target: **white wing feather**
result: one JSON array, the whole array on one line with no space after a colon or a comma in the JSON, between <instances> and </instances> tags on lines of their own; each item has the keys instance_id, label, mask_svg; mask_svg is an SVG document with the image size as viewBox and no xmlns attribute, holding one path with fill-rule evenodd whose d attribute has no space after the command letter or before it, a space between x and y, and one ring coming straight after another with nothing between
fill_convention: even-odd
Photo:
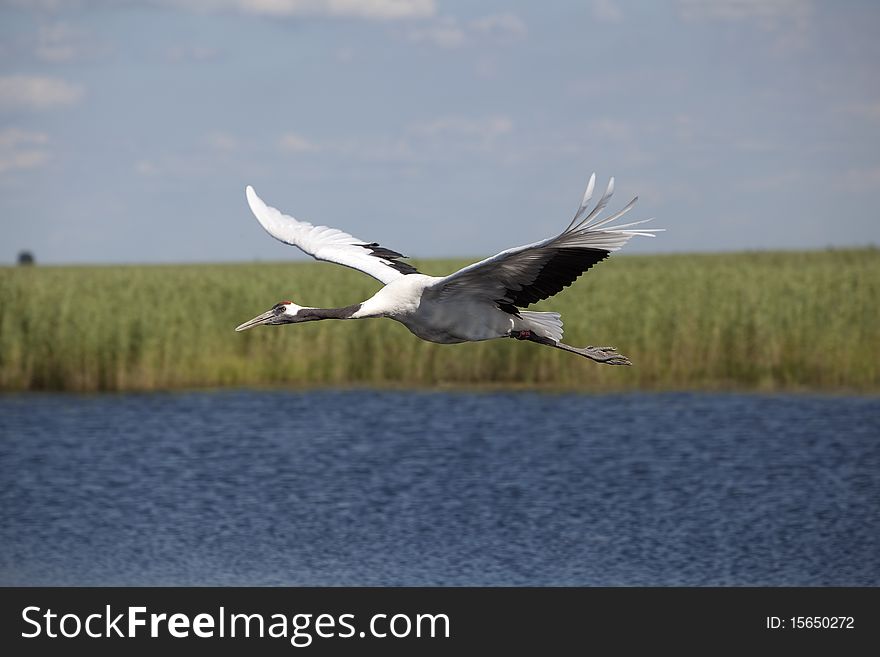
<instances>
[{"instance_id":1,"label":"white wing feather","mask_svg":"<svg viewBox=\"0 0 880 657\"><path fill-rule=\"evenodd\" d=\"M264 203L250 185L246 187L246 196L251 210L262 226L269 234L280 241L298 248L314 258L343 265L363 272L386 284L405 275L394 266L406 265L372 254L371 244L340 230L324 226L316 226L304 221L299 221Z\"/></svg>"}]
</instances>

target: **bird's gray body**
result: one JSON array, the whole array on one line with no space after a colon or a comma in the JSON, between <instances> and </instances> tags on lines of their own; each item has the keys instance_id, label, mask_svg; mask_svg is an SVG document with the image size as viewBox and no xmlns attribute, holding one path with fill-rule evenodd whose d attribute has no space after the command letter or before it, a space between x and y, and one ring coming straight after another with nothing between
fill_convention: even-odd
<instances>
[{"instance_id":1,"label":"bird's gray body","mask_svg":"<svg viewBox=\"0 0 880 657\"><path fill-rule=\"evenodd\" d=\"M389 283L363 304L360 311L352 318L373 317L386 317L400 322L419 338L435 343L450 344L473 341L481 341L508 336L512 330L525 329L527 322L502 310L494 303L468 297L441 300L433 289L445 279L421 274L410 274Z\"/></svg>"}]
</instances>

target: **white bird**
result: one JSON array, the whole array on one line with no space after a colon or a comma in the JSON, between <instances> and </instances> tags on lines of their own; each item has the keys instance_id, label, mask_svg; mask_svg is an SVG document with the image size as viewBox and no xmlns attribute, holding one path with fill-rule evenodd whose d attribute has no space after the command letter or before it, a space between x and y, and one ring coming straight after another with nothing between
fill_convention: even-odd
<instances>
[{"instance_id":1,"label":"white bird","mask_svg":"<svg viewBox=\"0 0 880 657\"><path fill-rule=\"evenodd\" d=\"M447 344L503 338L515 338L553 347L611 365L631 365L630 361L611 347L576 348L562 343L563 329L560 314L553 312L531 312L520 309L556 294L576 280L584 272L619 249L634 235L653 237L659 229L632 229L648 220L611 225L633 207L637 197L612 216L600 219L599 214L606 206L614 190L614 177L592 211L588 207L596 183L593 173L577 212L566 229L554 237L504 251L442 278L420 274L412 265L401 261L402 254L335 229L297 220L264 203L250 185L245 190L250 208L268 234L316 258L354 268L379 280L385 286L364 302L341 308L303 307L287 299L235 329L240 332L258 325L277 325L329 319L359 319L384 317L399 321L418 337L431 342Z\"/></svg>"}]
</instances>

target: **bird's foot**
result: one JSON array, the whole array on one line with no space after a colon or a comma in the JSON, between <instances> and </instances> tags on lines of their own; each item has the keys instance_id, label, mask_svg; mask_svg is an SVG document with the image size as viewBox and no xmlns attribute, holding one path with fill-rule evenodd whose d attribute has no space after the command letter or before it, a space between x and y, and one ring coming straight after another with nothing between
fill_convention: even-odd
<instances>
[{"instance_id":1,"label":"bird's foot","mask_svg":"<svg viewBox=\"0 0 880 657\"><path fill-rule=\"evenodd\" d=\"M617 352L616 348L612 347L602 347L588 346L579 350L583 355L597 362L612 365L622 365L629 366L632 364L630 360L621 354Z\"/></svg>"},{"instance_id":2,"label":"bird's foot","mask_svg":"<svg viewBox=\"0 0 880 657\"><path fill-rule=\"evenodd\" d=\"M511 337L520 340L529 340L532 336L532 332L529 330L522 330L520 331L515 331L511 333Z\"/></svg>"}]
</instances>

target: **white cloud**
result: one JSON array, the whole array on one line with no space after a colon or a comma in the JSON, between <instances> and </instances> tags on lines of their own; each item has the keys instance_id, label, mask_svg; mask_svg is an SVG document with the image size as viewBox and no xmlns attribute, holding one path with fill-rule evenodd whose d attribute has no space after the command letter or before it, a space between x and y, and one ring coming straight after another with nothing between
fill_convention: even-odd
<instances>
[{"instance_id":1,"label":"white cloud","mask_svg":"<svg viewBox=\"0 0 880 657\"><path fill-rule=\"evenodd\" d=\"M350 47L346 46L336 50L334 57L336 61L342 64L348 64L355 61L355 50Z\"/></svg>"},{"instance_id":2,"label":"white cloud","mask_svg":"<svg viewBox=\"0 0 880 657\"><path fill-rule=\"evenodd\" d=\"M0 174L4 174L12 171L36 168L45 164L51 158L45 147L49 141L47 134L24 131L16 128L8 128L0 132Z\"/></svg>"},{"instance_id":3,"label":"white cloud","mask_svg":"<svg viewBox=\"0 0 880 657\"><path fill-rule=\"evenodd\" d=\"M350 19L363 19L383 21L426 18L436 14L435 0L143 0L144 4L156 5L191 11L205 12L220 11L236 11L247 14L275 17L300 17L313 16ZM76 8L89 4L90 0L0 0L0 4L4 4L31 10L54 11ZM117 0L102 0L102 4L111 5Z\"/></svg>"},{"instance_id":4,"label":"white cloud","mask_svg":"<svg viewBox=\"0 0 880 657\"><path fill-rule=\"evenodd\" d=\"M753 23L766 32L775 34L777 50L790 51L802 48L808 41L812 23L813 7L809 0L678 0L679 15L685 20L695 22L703 21Z\"/></svg>"},{"instance_id":5,"label":"white cloud","mask_svg":"<svg viewBox=\"0 0 880 657\"><path fill-rule=\"evenodd\" d=\"M338 18L361 19L384 21L425 18L434 15L436 10L434 0L158 0L160 4L196 11L225 11L232 10L248 14L276 17L297 17L314 16Z\"/></svg>"},{"instance_id":6,"label":"white cloud","mask_svg":"<svg viewBox=\"0 0 880 657\"><path fill-rule=\"evenodd\" d=\"M739 180L737 184L744 191L748 193L770 191L777 193L782 191L796 188L803 185L803 172L798 170L791 169L757 177L745 177Z\"/></svg>"},{"instance_id":7,"label":"white cloud","mask_svg":"<svg viewBox=\"0 0 880 657\"><path fill-rule=\"evenodd\" d=\"M867 192L876 192L880 187L880 167L874 167L870 168L852 168L837 175L836 179L834 182L834 188L839 191L860 193Z\"/></svg>"},{"instance_id":8,"label":"white cloud","mask_svg":"<svg viewBox=\"0 0 880 657\"><path fill-rule=\"evenodd\" d=\"M171 63L194 62L210 61L217 58L220 53L220 49L194 45L178 45L167 48L166 52L166 59Z\"/></svg>"},{"instance_id":9,"label":"white cloud","mask_svg":"<svg viewBox=\"0 0 880 657\"><path fill-rule=\"evenodd\" d=\"M740 151L750 153L767 153L780 150L780 146L774 140L764 137L747 135L735 139L732 144L734 148Z\"/></svg>"},{"instance_id":10,"label":"white cloud","mask_svg":"<svg viewBox=\"0 0 880 657\"><path fill-rule=\"evenodd\" d=\"M49 63L62 63L71 61L80 57L90 50L90 39L84 31L67 23L57 23L41 26L38 31L35 52L38 58Z\"/></svg>"},{"instance_id":11,"label":"white cloud","mask_svg":"<svg viewBox=\"0 0 880 657\"><path fill-rule=\"evenodd\" d=\"M473 20L469 25L472 31L486 34L500 38L518 39L527 35L527 28L525 22L519 17L510 13L502 13L489 15Z\"/></svg>"},{"instance_id":12,"label":"white cloud","mask_svg":"<svg viewBox=\"0 0 880 657\"><path fill-rule=\"evenodd\" d=\"M591 141L601 144L605 144L627 163L632 166L637 166L649 162L652 158L650 153L644 149L642 136L634 124L615 118L606 117L593 120L588 123L586 128L587 136Z\"/></svg>"},{"instance_id":13,"label":"white cloud","mask_svg":"<svg viewBox=\"0 0 880 657\"><path fill-rule=\"evenodd\" d=\"M399 136L380 135L337 138L323 141L316 141L298 133L289 132L282 135L277 141L278 149L290 154L309 154L321 156L323 162L368 163L398 164L411 162L413 158L413 151L407 139Z\"/></svg>"},{"instance_id":14,"label":"white cloud","mask_svg":"<svg viewBox=\"0 0 880 657\"><path fill-rule=\"evenodd\" d=\"M0 148L8 148L17 146L24 143L41 144L46 144L49 140L48 136L44 133L37 133L25 131L15 128L8 128L0 132Z\"/></svg>"},{"instance_id":15,"label":"white cloud","mask_svg":"<svg viewBox=\"0 0 880 657\"><path fill-rule=\"evenodd\" d=\"M227 153L235 151L239 149L239 142L237 138L227 133L211 133L205 138L205 142L214 150Z\"/></svg>"},{"instance_id":16,"label":"white cloud","mask_svg":"<svg viewBox=\"0 0 880 657\"><path fill-rule=\"evenodd\" d=\"M436 137L457 137L491 139L511 132L514 126L512 119L506 116L494 116L485 118L441 117L425 122L416 123L410 126L408 131L416 135Z\"/></svg>"},{"instance_id":17,"label":"white cloud","mask_svg":"<svg viewBox=\"0 0 880 657\"><path fill-rule=\"evenodd\" d=\"M464 44L467 37L465 31L456 20L450 17L442 17L424 26L412 29L406 34L409 40L416 43L426 43L445 48L455 48Z\"/></svg>"},{"instance_id":18,"label":"white cloud","mask_svg":"<svg viewBox=\"0 0 880 657\"><path fill-rule=\"evenodd\" d=\"M154 157L134 161L133 168L137 174L146 178L200 178L217 175L218 167L228 165L231 159L218 156L216 152L209 152L205 150L189 150L185 152L173 152L157 153Z\"/></svg>"},{"instance_id":19,"label":"white cloud","mask_svg":"<svg viewBox=\"0 0 880 657\"><path fill-rule=\"evenodd\" d=\"M503 154L510 143L509 137L514 133L514 122L509 116L501 115L483 117L443 116L410 124L405 130L404 139L410 151L415 154L423 161L434 161L443 160L451 157L458 158L475 154L503 159Z\"/></svg>"},{"instance_id":20,"label":"white cloud","mask_svg":"<svg viewBox=\"0 0 880 657\"><path fill-rule=\"evenodd\" d=\"M604 118L591 121L589 125L589 131L592 136L618 141L632 141L635 137L635 133L633 127L628 123L619 119L609 118Z\"/></svg>"},{"instance_id":21,"label":"white cloud","mask_svg":"<svg viewBox=\"0 0 880 657\"><path fill-rule=\"evenodd\" d=\"M89 59L93 60L108 54L112 49L108 43L91 31L72 23L56 19L51 11L34 19L35 27L10 32L0 44L0 59L11 55L18 60L34 60L51 64L66 64L78 60ZM0 11L9 4L9 0L0 0ZM31 10L40 7L28 5Z\"/></svg>"},{"instance_id":22,"label":"white cloud","mask_svg":"<svg viewBox=\"0 0 880 657\"><path fill-rule=\"evenodd\" d=\"M397 134L351 137L317 141L295 132L282 134L276 143L282 151L293 154L318 154L327 161L344 161L348 163L372 163L410 165L439 160L451 155L458 157L462 153L490 154L497 151L498 139L512 132L513 122L508 116L499 115L482 118L454 117L442 117L410 124Z\"/></svg>"},{"instance_id":23,"label":"white cloud","mask_svg":"<svg viewBox=\"0 0 880 657\"><path fill-rule=\"evenodd\" d=\"M45 151L33 150L22 150L11 153L0 151L0 174L13 170L21 170L35 168L42 166L48 161L49 155Z\"/></svg>"},{"instance_id":24,"label":"white cloud","mask_svg":"<svg viewBox=\"0 0 880 657\"><path fill-rule=\"evenodd\" d=\"M623 21L623 15L619 6L612 0L594 0L592 8L593 17L597 20L604 22L614 23Z\"/></svg>"},{"instance_id":25,"label":"white cloud","mask_svg":"<svg viewBox=\"0 0 880 657\"><path fill-rule=\"evenodd\" d=\"M135 163L134 168L139 175L146 176L156 176L161 174L162 170L155 162L148 160L140 160Z\"/></svg>"},{"instance_id":26,"label":"white cloud","mask_svg":"<svg viewBox=\"0 0 880 657\"><path fill-rule=\"evenodd\" d=\"M83 4L83 0L1 0L0 4L23 8L24 9L50 11L57 11L72 8L78 8Z\"/></svg>"},{"instance_id":27,"label":"white cloud","mask_svg":"<svg viewBox=\"0 0 880 657\"><path fill-rule=\"evenodd\" d=\"M43 110L58 107L75 105L81 100L84 94L84 88L80 85L70 83L61 79L35 76L13 75L0 78L0 109L15 110Z\"/></svg>"},{"instance_id":28,"label":"white cloud","mask_svg":"<svg viewBox=\"0 0 880 657\"><path fill-rule=\"evenodd\" d=\"M300 166L309 171L309 175L338 175L339 171L376 171L370 167L392 167L397 173L409 175L422 165L456 161L465 156L501 159L510 142L506 138L514 129L513 119L503 115L490 115L482 117L444 116L406 125L393 132L369 135L365 134L319 138L295 129L278 134L269 142L253 142L223 131L205 133L199 141L197 148L148 156L132 162L133 172L145 178L159 178L171 176L191 178L211 175L220 167L235 167L239 170L265 158L259 154L272 147L283 156L288 156L288 166Z\"/></svg>"},{"instance_id":29,"label":"white cloud","mask_svg":"<svg viewBox=\"0 0 880 657\"><path fill-rule=\"evenodd\" d=\"M847 114L849 114L875 121L880 121L880 100L876 101L860 102L847 104L840 107L840 110Z\"/></svg>"},{"instance_id":30,"label":"white cloud","mask_svg":"<svg viewBox=\"0 0 880 657\"><path fill-rule=\"evenodd\" d=\"M409 30L406 35L409 40L418 43L426 43L445 48L456 48L471 42L484 42L509 43L524 38L528 31L525 22L519 17L510 13L501 13L480 17L463 24L452 16L442 16Z\"/></svg>"},{"instance_id":31,"label":"white cloud","mask_svg":"<svg viewBox=\"0 0 880 657\"><path fill-rule=\"evenodd\" d=\"M341 157L345 161L358 161L369 164L411 164L417 159L417 155L409 141L401 136L384 136L348 139L328 146L334 155Z\"/></svg>"},{"instance_id":32,"label":"white cloud","mask_svg":"<svg viewBox=\"0 0 880 657\"><path fill-rule=\"evenodd\" d=\"M361 18L379 20L393 20L422 18L433 16L436 10L434 0L240 0L242 4L257 12L261 11L263 6L275 6L280 13L310 13L345 18Z\"/></svg>"},{"instance_id":33,"label":"white cloud","mask_svg":"<svg viewBox=\"0 0 880 657\"><path fill-rule=\"evenodd\" d=\"M499 69L499 62L496 56L492 55L478 57L473 64L473 69L476 76L485 79L490 79L497 76Z\"/></svg>"},{"instance_id":34,"label":"white cloud","mask_svg":"<svg viewBox=\"0 0 880 657\"><path fill-rule=\"evenodd\" d=\"M754 20L766 27L774 26L779 22L785 22L812 13L812 8L808 0L679 0L678 4L680 13L686 20L708 20L731 21Z\"/></svg>"},{"instance_id":35,"label":"white cloud","mask_svg":"<svg viewBox=\"0 0 880 657\"><path fill-rule=\"evenodd\" d=\"M279 143L279 147L284 151L290 153L300 153L315 152L320 150L319 146L302 135L295 133L289 132L281 136Z\"/></svg>"}]
</instances>

